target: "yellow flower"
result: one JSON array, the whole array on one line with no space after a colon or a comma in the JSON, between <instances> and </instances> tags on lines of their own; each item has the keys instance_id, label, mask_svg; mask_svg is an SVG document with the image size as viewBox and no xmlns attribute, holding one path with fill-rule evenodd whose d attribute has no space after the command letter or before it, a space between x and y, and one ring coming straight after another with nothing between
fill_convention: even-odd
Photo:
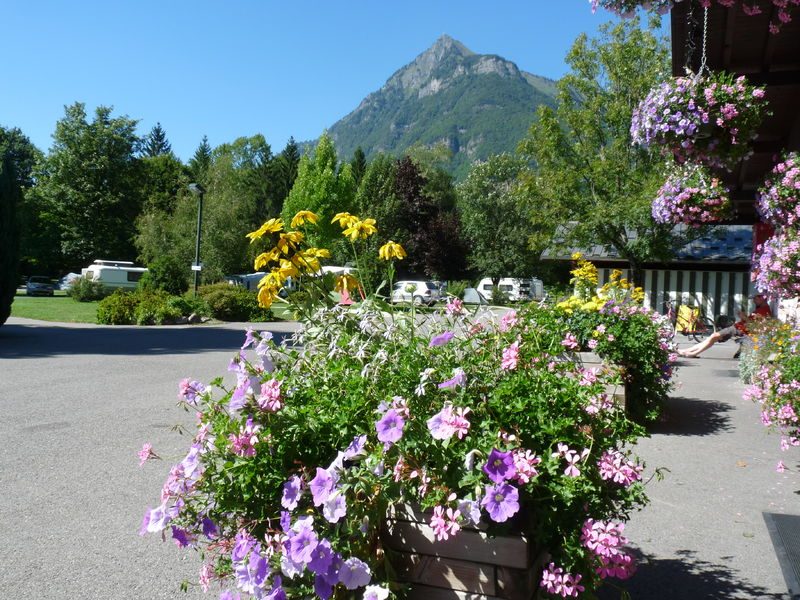
<instances>
[{"instance_id":1,"label":"yellow flower","mask_svg":"<svg viewBox=\"0 0 800 600\"><path fill-rule=\"evenodd\" d=\"M264 252L257 256L254 262L254 267L256 271L261 271L263 267L267 266L269 263L278 261L280 256L280 252L277 248L273 248L268 252Z\"/></svg>"},{"instance_id":2,"label":"yellow flower","mask_svg":"<svg viewBox=\"0 0 800 600\"><path fill-rule=\"evenodd\" d=\"M299 251L292 257L291 261L295 266L304 272L309 273L318 273L321 269L320 263L313 250L317 249L308 249L306 250Z\"/></svg>"},{"instance_id":3,"label":"yellow flower","mask_svg":"<svg viewBox=\"0 0 800 600\"><path fill-rule=\"evenodd\" d=\"M290 225L293 229L302 225L307 222L312 224L316 224L318 220L318 215L310 211L306 210L301 210L295 215L291 221Z\"/></svg>"},{"instance_id":4,"label":"yellow flower","mask_svg":"<svg viewBox=\"0 0 800 600\"><path fill-rule=\"evenodd\" d=\"M281 275L279 270L273 269L271 272L266 274L259 282L258 286L259 288L263 287L274 288L278 289L282 288L286 278Z\"/></svg>"},{"instance_id":5,"label":"yellow flower","mask_svg":"<svg viewBox=\"0 0 800 600\"><path fill-rule=\"evenodd\" d=\"M293 260L281 259L280 262L280 267L278 268L278 272L283 279L291 277L299 277L300 273L299 269L293 264Z\"/></svg>"},{"instance_id":6,"label":"yellow flower","mask_svg":"<svg viewBox=\"0 0 800 600\"><path fill-rule=\"evenodd\" d=\"M375 226L376 220L369 218L362 220L357 219L351 223L349 227L343 231L343 235L353 241L360 239L365 239L378 231Z\"/></svg>"},{"instance_id":7,"label":"yellow flower","mask_svg":"<svg viewBox=\"0 0 800 600\"><path fill-rule=\"evenodd\" d=\"M340 294L343 290L353 290L357 289L359 284L356 278L349 274L343 274L336 277L334 290Z\"/></svg>"},{"instance_id":8,"label":"yellow flower","mask_svg":"<svg viewBox=\"0 0 800 600\"><path fill-rule=\"evenodd\" d=\"M571 255L571 259L575 261L581 259L582 255L582 253L580 252L575 252Z\"/></svg>"},{"instance_id":9,"label":"yellow flower","mask_svg":"<svg viewBox=\"0 0 800 600\"><path fill-rule=\"evenodd\" d=\"M354 216L347 212L340 212L335 215L330 223L334 223L338 222L343 229L350 227L354 223L358 221L358 217Z\"/></svg>"},{"instance_id":10,"label":"yellow flower","mask_svg":"<svg viewBox=\"0 0 800 600\"><path fill-rule=\"evenodd\" d=\"M282 220L277 218L272 218L267 221L256 231L246 234L246 237L250 238L252 244L266 234L277 233L283 230L284 224Z\"/></svg>"},{"instance_id":11,"label":"yellow flower","mask_svg":"<svg viewBox=\"0 0 800 600\"><path fill-rule=\"evenodd\" d=\"M258 295L258 299L259 305L263 308L269 308L272 304L279 296L280 288L276 288L265 286L259 287Z\"/></svg>"},{"instance_id":12,"label":"yellow flower","mask_svg":"<svg viewBox=\"0 0 800 600\"><path fill-rule=\"evenodd\" d=\"M328 249L322 248L311 247L306 250L307 253L312 254L316 258L330 258L331 254Z\"/></svg>"},{"instance_id":13,"label":"yellow flower","mask_svg":"<svg viewBox=\"0 0 800 600\"><path fill-rule=\"evenodd\" d=\"M407 256L406 252L401 245L391 240L379 248L379 258L388 261L394 258L401 260Z\"/></svg>"},{"instance_id":14,"label":"yellow flower","mask_svg":"<svg viewBox=\"0 0 800 600\"><path fill-rule=\"evenodd\" d=\"M304 240L304 233L297 231L289 231L291 232L282 233L276 245L277 248L282 254L289 255L290 251L296 249L299 243Z\"/></svg>"}]
</instances>

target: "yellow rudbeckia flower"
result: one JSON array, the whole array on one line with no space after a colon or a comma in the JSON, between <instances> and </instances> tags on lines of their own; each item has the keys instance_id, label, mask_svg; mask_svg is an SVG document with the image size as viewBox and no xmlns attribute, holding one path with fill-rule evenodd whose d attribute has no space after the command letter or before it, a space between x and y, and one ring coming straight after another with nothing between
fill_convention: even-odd
<instances>
[{"instance_id":1,"label":"yellow rudbeckia flower","mask_svg":"<svg viewBox=\"0 0 800 600\"><path fill-rule=\"evenodd\" d=\"M353 276L349 274L344 274L337 276L334 288L336 292L340 293L344 290L353 290L357 289L359 284L357 279Z\"/></svg>"},{"instance_id":2,"label":"yellow rudbeckia flower","mask_svg":"<svg viewBox=\"0 0 800 600\"><path fill-rule=\"evenodd\" d=\"M268 252L264 252L257 256L254 262L254 266L256 271L261 271L263 267L267 266L269 263L278 261L280 256L280 252L277 248L273 248Z\"/></svg>"},{"instance_id":3,"label":"yellow rudbeckia flower","mask_svg":"<svg viewBox=\"0 0 800 600\"><path fill-rule=\"evenodd\" d=\"M335 215L330 223L339 223L343 230L349 227L354 223L358 221L358 217L354 216L347 212L340 212Z\"/></svg>"},{"instance_id":4,"label":"yellow rudbeckia flower","mask_svg":"<svg viewBox=\"0 0 800 600\"><path fill-rule=\"evenodd\" d=\"M377 228L375 226L376 220L369 218L362 220L357 220L351 224L348 228L343 231L343 235L353 241L360 239L364 239L377 232Z\"/></svg>"},{"instance_id":5,"label":"yellow rudbeckia flower","mask_svg":"<svg viewBox=\"0 0 800 600\"><path fill-rule=\"evenodd\" d=\"M267 234L276 233L283 231L284 225L282 220L278 218L272 218L267 221L256 231L246 234L246 237L250 238L251 244Z\"/></svg>"},{"instance_id":6,"label":"yellow rudbeckia flower","mask_svg":"<svg viewBox=\"0 0 800 600\"><path fill-rule=\"evenodd\" d=\"M279 238L276 246L281 253L287 255L289 254L291 250L295 250L300 243L305 239L303 233L298 231L289 231L291 232L282 233Z\"/></svg>"},{"instance_id":7,"label":"yellow rudbeckia flower","mask_svg":"<svg viewBox=\"0 0 800 600\"><path fill-rule=\"evenodd\" d=\"M297 277L301 276L299 270L292 261L285 259L280 259L280 267L278 268L278 272L282 278Z\"/></svg>"},{"instance_id":8,"label":"yellow rudbeckia flower","mask_svg":"<svg viewBox=\"0 0 800 600\"><path fill-rule=\"evenodd\" d=\"M258 299L259 305L263 308L269 308L272 304L279 296L280 288L274 288L266 286L259 287L258 295Z\"/></svg>"},{"instance_id":9,"label":"yellow rudbeckia flower","mask_svg":"<svg viewBox=\"0 0 800 600\"><path fill-rule=\"evenodd\" d=\"M379 258L388 261L394 258L401 260L407 256L406 252L401 245L391 240L379 248Z\"/></svg>"},{"instance_id":10,"label":"yellow rudbeckia flower","mask_svg":"<svg viewBox=\"0 0 800 600\"><path fill-rule=\"evenodd\" d=\"M290 226L293 228L299 227L307 222L312 224L316 224L319 217L314 213L310 211L306 210L301 210L295 215L291 221Z\"/></svg>"}]
</instances>

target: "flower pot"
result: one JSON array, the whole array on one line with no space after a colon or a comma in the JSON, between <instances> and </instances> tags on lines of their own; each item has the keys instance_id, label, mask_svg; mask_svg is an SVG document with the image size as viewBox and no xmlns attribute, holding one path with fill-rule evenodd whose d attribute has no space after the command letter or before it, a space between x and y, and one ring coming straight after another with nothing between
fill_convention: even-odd
<instances>
[{"instance_id":1,"label":"flower pot","mask_svg":"<svg viewBox=\"0 0 800 600\"><path fill-rule=\"evenodd\" d=\"M522 534L491 537L485 533L483 523L477 528L464 527L455 535L446 540L436 541L430 522L432 514L415 505L403 504L391 507L385 526L383 538L387 558L395 580L408 585L408 600L529 600L537 595L543 566L550 556Z\"/></svg>"}]
</instances>

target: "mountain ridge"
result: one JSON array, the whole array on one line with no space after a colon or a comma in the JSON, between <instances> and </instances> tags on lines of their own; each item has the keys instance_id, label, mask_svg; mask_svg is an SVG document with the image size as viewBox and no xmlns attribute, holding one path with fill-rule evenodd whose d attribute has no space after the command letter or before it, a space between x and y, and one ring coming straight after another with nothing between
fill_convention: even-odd
<instances>
[{"instance_id":1,"label":"mountain ridge","mask_svg":"<svg viewBox=\"0 0 800 600\"><path fill-rule=\"evenodd\" d=\"M348 159L359 145L369 158L379 152L398 154L417 144L429 146L444 142L453 154L450 169L456 177L463 177L474 160L484 160L492 154L513 150L525 134L540 104L555 105L555 81L523 71L514 63L496 54L478 54L445 33L434 44L391 75L380 89L367 95L356 108L332 125L328 130L341 156Z\"/></svg>"}]
</instances>

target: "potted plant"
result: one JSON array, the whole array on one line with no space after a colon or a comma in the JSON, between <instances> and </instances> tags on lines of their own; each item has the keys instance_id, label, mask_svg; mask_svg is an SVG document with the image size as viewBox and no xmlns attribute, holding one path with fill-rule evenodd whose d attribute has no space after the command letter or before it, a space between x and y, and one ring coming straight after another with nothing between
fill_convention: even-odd
<instances>
[{"instance_id":1,"label":"potted plant","mask_svg":"<svg viewBox=\"0 0 800 600\"><path fill-rule=\"evenodd\" d=\"M776 164L758 193L756 207L763 220L777 227L793 227L797 228L800 223L800 157L797 152L789 152L783 156L781 161Z\"/></svg>"},{"instance_id":2,"label":"potted plant","mask_svg":"<svg viewBox=\"0 0 800 600\"><path fill-rule=\"evenodd\" d=\"M695 227L723 220L731 215L731 204L727 189L703 166L686 164L673 171L659 190L652 204L652 217L658 223L683 223Z\"/></svg>"}]
</instances>

